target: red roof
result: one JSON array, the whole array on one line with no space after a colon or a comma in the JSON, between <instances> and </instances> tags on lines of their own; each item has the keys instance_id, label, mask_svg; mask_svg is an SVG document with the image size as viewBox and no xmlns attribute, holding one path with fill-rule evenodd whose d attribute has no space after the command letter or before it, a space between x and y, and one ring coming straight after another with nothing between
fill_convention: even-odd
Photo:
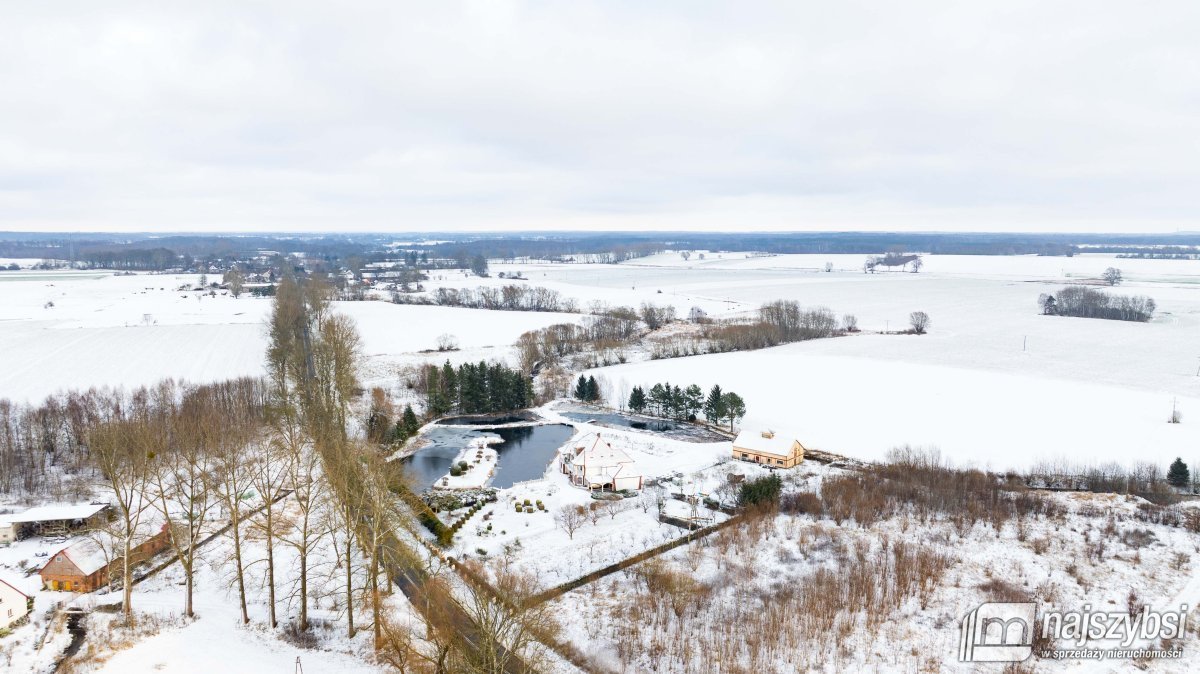
<instances>
[{"instance_id":1,"label":"red roof","mask_svg":"<svg viewBox=\"0 0 1200 674\"><path fill-rule=\"evenodd\" d=\"M6 585L27 599L30 597L19 589L7 582L0 578L0 583Z\"/></svg>"}]
</instances>

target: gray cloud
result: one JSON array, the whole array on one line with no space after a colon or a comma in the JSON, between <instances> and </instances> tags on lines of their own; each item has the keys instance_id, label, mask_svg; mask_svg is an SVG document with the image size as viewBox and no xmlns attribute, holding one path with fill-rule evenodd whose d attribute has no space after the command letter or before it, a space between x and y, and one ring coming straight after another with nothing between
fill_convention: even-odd
<instances>
[{"instance_id":1,"label":"gray cloud","mask_svg":"<svg viewBox=\"0 0 1200 674\"><path fill-rule=\"evenodd\" d=\"M626 3L465 2L414 3L214 2L202 3L12 3L0 14L0 226L4 229L220 230L590 228L920 229L1160 231L1197 228L1200 159L1200 7L1193 3L1045 2Z\"/></svg>"}]
</instances>

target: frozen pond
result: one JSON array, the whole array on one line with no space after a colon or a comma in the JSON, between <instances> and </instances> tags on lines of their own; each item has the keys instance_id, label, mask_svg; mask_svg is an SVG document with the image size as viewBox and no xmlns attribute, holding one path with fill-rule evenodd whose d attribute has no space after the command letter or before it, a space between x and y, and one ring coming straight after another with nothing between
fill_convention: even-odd
<instances>
[{"instance_id":1,"label":"frozen pond","mask_svg":"<svg viewBox=\"0 0 1200 674\"><path fill-rule=\"evenodd\" d=\"M574 433L573 427L561 424L483 429L433 428L423 437L430 443L403 461L413 480L418 491L424 491L448 473L454 458L475 438L490 436L502 438L502 442L491 446L498 451L497 472L490 486L498 488L507 488L518 482L541 478L559 447L566 443Z\"/></svg>"}]
</instances>

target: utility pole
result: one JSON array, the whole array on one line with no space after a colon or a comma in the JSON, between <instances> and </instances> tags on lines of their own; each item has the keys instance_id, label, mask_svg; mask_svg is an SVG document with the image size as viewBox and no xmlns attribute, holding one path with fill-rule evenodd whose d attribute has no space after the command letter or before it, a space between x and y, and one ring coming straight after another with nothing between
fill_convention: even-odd
<instances>
[{"instance_id":1,"label":"utility pole","mask_svg":"<svg viewBox=\"0 0 1200 674\"><path fill-rule=\"evenodd\" d=\"M1023 352L1026 351L1027 345L1027 335L1023 337Z\"/></svg>"}]
</instances>

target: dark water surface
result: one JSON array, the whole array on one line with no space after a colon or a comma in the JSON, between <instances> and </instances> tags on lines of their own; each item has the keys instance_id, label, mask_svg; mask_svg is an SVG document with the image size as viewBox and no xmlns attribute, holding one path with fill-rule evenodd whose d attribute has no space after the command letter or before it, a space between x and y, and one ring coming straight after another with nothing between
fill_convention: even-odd
<instances>
[{"instance_id":1,"label":"dark water surface","mask_svg":"<svg viewBox=\"0 0 1200 674\"><path fill-rule=\"evenodd\" d=\"M502 438L502 442L491 446L498 451L498 466L491 487L507 488L518 482L541 478L556 452L574 433L573 427L561 424L537 426L479 429L433 428L423 437L430 443L402 461L420 491L427 489L448 473L452 462L459 452L475 438L490 436Z\"/></svg>"}]
</instances>

